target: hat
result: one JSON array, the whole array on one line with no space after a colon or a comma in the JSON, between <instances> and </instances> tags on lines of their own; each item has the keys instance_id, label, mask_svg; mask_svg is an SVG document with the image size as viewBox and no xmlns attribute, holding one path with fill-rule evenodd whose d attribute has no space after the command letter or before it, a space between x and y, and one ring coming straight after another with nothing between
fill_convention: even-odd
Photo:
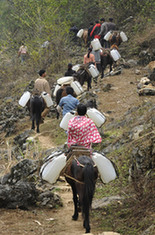
<instances>
[{"instance_id":1,"label":"hat","mask_svg":"<svg viewBox=\"0 0 155 235\"><path fill-rule=\"evenodd\" d=\"M72 64L70 63L69 62L68 67L72 67Z\"/></svg>"},{"instance_id":2,"label":"hat","mask_svg":"<svg viewBox=\"0 0 155 235\"><path fill-rule=\"evenodd\" d=\"M100 21L105 21L105 18L101 18Z\"/></svg>"},{"instance_id":3,"label":"hat","mask_svg":"<svg viewBox=\"0 0 155 235\"><path fill-rule=\"evenodd\" d=\"M113 18L109 18L109 21L113 21Z\"/></svg>"}]
</instances>

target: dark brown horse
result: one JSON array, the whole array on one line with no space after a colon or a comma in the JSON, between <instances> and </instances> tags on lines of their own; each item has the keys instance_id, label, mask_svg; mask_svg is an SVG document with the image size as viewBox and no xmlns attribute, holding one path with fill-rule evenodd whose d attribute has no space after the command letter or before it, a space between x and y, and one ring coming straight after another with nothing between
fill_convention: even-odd
<instances>
[{"instance_id":1,"label":"dark brown horse","mask_svg":"<svg viewBox=\"0 0 155 235\"><path fill-rule=\"evenodd\" d=\"M90 233L89 213L93 198L95 189L95 184L98 176L98 172L97 168L92 160L89 156L85 156L83 155L74 160L72 160L71 169L71 175L69 176L65 176L66 180L70 185L72 189L74 206L74 213L72 217L73 221L78 219L78 214L80 209L82 209L83 221L83 225L86 231L86 233Z\"/></svg>"},{"instance_id":2,"label":"dark brown horse","mask_svg":"<svg viewBox=\"0 0 155 235\"><path fill-rule=\"evenodd\" d=\"M105 77L104 76L104 71L108 64L110 67L110 73L112 70L112 66L114 62L114 61L110 54L110 49L106 49L102 48L102 51L100 55L101 55L101 78Z\"/></svg>"},{"instance_id":3,"label":"dark brown horse","mask_svg":"<svg viewBox=\"0 0 155 235\"><path fill-rule=\"evenodd\" d=\"M81 85L82 87L84 84L84 82L87 82L87 89L89 92L89 89L93 88L91 87L92 77L89 72L88 70L88 66L86 65L81 65L79 69L74 76L75 80L77 80Z\"/></svg>"},{"instance_id":4,"label":"dark brown horse","mask_svg":"<svg viewBox=\"0 0 155 235\"><path fill-rule=\"evenodd\" d=\"M30 100L30 113L32 121L32 124L31 129L33 129L34 131L35 127L35 123L37 128L36 131L37 129L37 133L41 132L39 130L39 125L41 122L41 114L43 111L45 107L45 103L42 97L37 95L35 95L31 97Z\"/></svg>"},{"instance_id":5,"label":"dark brown horse","mask_svg":"<svg viewBox=\"0 0 155 235\"><path fill-rule=\"evenodd\" d=\"M121 35L120 37L120 32L118 31L113 31L108 41L109 41L111 47L114 43L118 48L118 45L119 47L122 42Z\"/></svg>"}]
</instances>

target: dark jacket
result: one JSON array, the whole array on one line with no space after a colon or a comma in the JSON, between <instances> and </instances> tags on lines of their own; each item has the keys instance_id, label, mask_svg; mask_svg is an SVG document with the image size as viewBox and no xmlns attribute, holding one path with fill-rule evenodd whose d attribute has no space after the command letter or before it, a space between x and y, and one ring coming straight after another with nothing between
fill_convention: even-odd
<instances>
[{"instance_id":1,"label":"dark jacket","mask_svg":"<svg viewBox=\"0 0 155 235\"><path fill-rule=\"evenodd\" d=\"M95 25L92 30L90 34L90 38L91 36L93 40L95 38L100 38L100 36L98 36L98 35L100 31L101 25L102 24L99 23L95 24Z\"/></svg>"},{"instance_id":2,"label":"dark jacket","mask_svg":"<svg viewBox=\"0 0 155 235\"><path fill-rule=\"evenodd\" d=\"M65 76L74 76L72 75L76 73L74 70L70 69L69 69L65 72Z\"/></svg>"}]
</instances>

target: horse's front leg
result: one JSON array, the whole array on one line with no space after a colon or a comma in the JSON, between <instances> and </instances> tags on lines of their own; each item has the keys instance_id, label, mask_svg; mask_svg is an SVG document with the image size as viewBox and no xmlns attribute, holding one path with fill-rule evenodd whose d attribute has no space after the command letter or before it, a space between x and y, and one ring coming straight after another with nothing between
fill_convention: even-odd
<instances>
[{"instance_id":1,"label":"horse's front leg","mask_svg":"<svg viewBox=\"0 0 155 235\"><path fill-rule=\"evenodd\" d=\"M112 64L110 64L110 73L112 70Z\"/></svg>"},{"instance_id":2,"label":"horse's front leg","mask_svg":"<svg viewBox=\"0 0 155 235\"><path fill-rule=\"evenodd\" d=\"M73 220L77 220L78 218L78 199L75 185L72 185L73 198L74 206L74 213L72 217Z\"/></svg>"},{"instance_id":3,"label":"horse's front leg","mask_svg":"<svg viewBox=\"0 0 155 235\"><path fill-rule=\"evenodd\" d=\"M101 67L101 80L104 76L104 67Z\"/></svg>"},{"instance_id":4,"label":"horse's front leg","mask_svg":"<svg viewBox=\"0 0 155 235\"><path fill-rule=\"evenodd\" d=\"M89 89L93 88L91 86L92 78L90 76L87 81L87 88L89 92Z\"/></svg>"}]
</instances>

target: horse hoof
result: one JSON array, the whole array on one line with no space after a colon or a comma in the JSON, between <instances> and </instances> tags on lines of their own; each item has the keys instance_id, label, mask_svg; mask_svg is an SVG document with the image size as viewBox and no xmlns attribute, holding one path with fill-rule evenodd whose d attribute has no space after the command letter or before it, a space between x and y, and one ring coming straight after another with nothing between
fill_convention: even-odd
<instances>
[{"instance_id":1,"label":"horse hoof","mask_svg":"<svg viewBox=\"0 0 155 235\"><path fill-rule=\"evenodd\" d=\"M78 216L73 215L72 218L72 220L75 220L75 222L78 218Z\"/></svg>"}]
</instances>

